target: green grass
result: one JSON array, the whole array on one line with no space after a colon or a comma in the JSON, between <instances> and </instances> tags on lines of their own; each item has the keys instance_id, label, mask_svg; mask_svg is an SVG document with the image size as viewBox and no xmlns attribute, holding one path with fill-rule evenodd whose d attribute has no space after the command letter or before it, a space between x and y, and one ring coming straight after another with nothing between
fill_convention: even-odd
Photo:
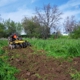
<instances>
[{"instance_id":1,"label":"green grass","mask_svg":"<svg viewBox=\"0 0 80 80\"><path fill-rule=\"evenodd\" d=\"M39 50L45 50L46 51L48 56L53 56L57 58L58 57L73 57L80 56L80 39L76 40L77 39L49 39L45 40L39 39L25 39L28 40L32 45L33 46Z\"/></svg>"},{"instance_id":2,"label":"green grass","mask_svg":"<svg viewBox=\"0 0 80 80\"><path fill-rule=\"evenodd\" d=\"M70 73L71 79L74 80L80 80L80 70L78 73L78 71L74 69L71 71L74 71L74 73Z\"/></svg>"},{"instance_id":3,"label":"green grass","mask_svg":"<svg viewBox=\"0 0 80 80\"><path fill-rule=\"evenodd\" d=\"M0 80L16 80L16 78L14 76L15 73L19 71L15 68L9 65L9 62L8 64L6 60L8 59L8 55L7 57L6 53L2 48L8 44L7 41L8 40L0 40Z\"/></svg>"},{"instance_id":4,"label":"green grass","mask_svg":"<svg viewBox=\"0 0 80 80\"><path fill-rule=\"evenodd\" d=\"M52 56L56 58L63 57L61 58L71 57L75 57L80 56L80 39L49 39L45 40L39 39L33 39L25 38L25 41L26 39L29 43L30 42L34 49L40 50L44 50L45 51L47 56ZM2 49L3 47L8 45L8 44L7 40L0 40L0 80L16 80L16 78L14 76L15 73L19 71L15 68L9 65L6 61L8 58L8 56L6 56L6 52ZM73 80L78 80L77 77L80 78L80 73L78 72L75 73L77 74L72 74L71 72L71 78L72 76ZM16 58L18 56L17 54Z\"/></svg>"}]
</instances>

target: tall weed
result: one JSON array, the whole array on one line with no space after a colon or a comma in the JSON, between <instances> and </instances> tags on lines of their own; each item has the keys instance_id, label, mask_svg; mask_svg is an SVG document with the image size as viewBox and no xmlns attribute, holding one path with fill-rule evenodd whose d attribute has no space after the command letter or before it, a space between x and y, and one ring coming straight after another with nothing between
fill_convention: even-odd
<instances>
[{"instance_id":1,"label":"tall weed","mask_svg":"<svg viewBox=\"0 0 80 80\"><path fill-rule=\"evenodd\" d=\"M38 50L42 49L40 50L45 50L48 56L61 57L73 57L80 56L80 40L72 39L67 39L69 38L65 39L49 39L45 40L41 39L35 39L37 38L33 39L28 39L30 38L26 39L32 44L32 46L36 47Z\"/></svg>"}]
</instances>

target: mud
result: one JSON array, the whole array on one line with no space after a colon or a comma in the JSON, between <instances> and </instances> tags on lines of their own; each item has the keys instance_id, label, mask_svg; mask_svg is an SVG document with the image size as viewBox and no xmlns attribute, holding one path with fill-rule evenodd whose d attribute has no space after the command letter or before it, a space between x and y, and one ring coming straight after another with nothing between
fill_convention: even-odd
<instances>
[{"instance_id":1,"label":"mud","mask_svg":"<svg viewBox=\"0 0 80 80\"><path fill-rule=\"evenodd\" d=\"M72 78L70 74L70 73L74 73L72 74L76 73L72 70L80 71L80 57L75 58L72 60L71 58L67 59L61 59L63 58L56 59L52 57L48 57L46 56L46 52L43 50L36 51L32 48L34 47L20 48L22 49L15 49L11 50L7 47L3 48L6 50L7 50L9 58L8 61L10 64L18 69L19 69L19 73L15 74L15 77L19 80L72 80Z\"/></svg>"}]
</instances>

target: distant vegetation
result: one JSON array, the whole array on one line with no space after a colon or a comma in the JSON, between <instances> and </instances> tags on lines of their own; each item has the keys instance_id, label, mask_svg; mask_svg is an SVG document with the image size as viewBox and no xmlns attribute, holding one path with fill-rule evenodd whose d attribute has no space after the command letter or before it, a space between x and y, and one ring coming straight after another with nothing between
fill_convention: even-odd
<instances>
[{"instance_id":1,"label":"distant vegetation","mask_svg":"<svg viewBox=\"0 0 80 80\"><path fill-rule=\"evenodd\" d=\"M13 33L17 33L17 34L21 35L22 31L25 30L23 31L27 34L23 36L31 38L33 37L37 38L41 38L46 39L51 37L54 38L60 38L62 37L61 33L61 29L62 27L60 26L60 22L62 18L61 16L63 15L62 13L57 6L52 6L49 4L46 5L44 5L43 8L36 8L35 13L36 11L36 15L32 16L34 17L29 18L26 16L23 18L21 23L19 22L15 22L9 19L4 21L3 19L2 23L0 20L0 37L7 37L11 34ZM75 16L71 15L73 16L66 16L66 17L63 23L61 23L63 27L65 32L68 33L71 38L76 38L74 39L80 38L80 32L79 34L80 30L80 27L79 29L80 25L80 22L78 21L76 21ZM51 29L53 29L52 35L51 33Z\"/></svg>"}]
</instances>

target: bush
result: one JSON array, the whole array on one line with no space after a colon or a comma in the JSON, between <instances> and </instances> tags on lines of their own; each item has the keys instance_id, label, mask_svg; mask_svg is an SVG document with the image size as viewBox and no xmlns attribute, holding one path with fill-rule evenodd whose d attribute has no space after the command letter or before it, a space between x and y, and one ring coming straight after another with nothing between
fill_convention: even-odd
<instances>
[{"instance_id":1,"label":"bush","mask_svg":"<svg viewBox=\"0 0 80 80\"><path fill-rule=\"evenodd\" d=\"M61 38L62 36L61 32L59 30L58 32L54 32L50 37L51 38L56 38L54 39L58 38Z\"/></svg>"},{"instance_id":2,"label":"bush","mask_svg":"<svg viewBox=\"0 0 80 80\"><path fill-rule=\"evenodd\" d=\"M74 30L74 31L70 33L71 38L77 39L80 38L80 26L77 26Z\"/></svg>"}]
</instances>

